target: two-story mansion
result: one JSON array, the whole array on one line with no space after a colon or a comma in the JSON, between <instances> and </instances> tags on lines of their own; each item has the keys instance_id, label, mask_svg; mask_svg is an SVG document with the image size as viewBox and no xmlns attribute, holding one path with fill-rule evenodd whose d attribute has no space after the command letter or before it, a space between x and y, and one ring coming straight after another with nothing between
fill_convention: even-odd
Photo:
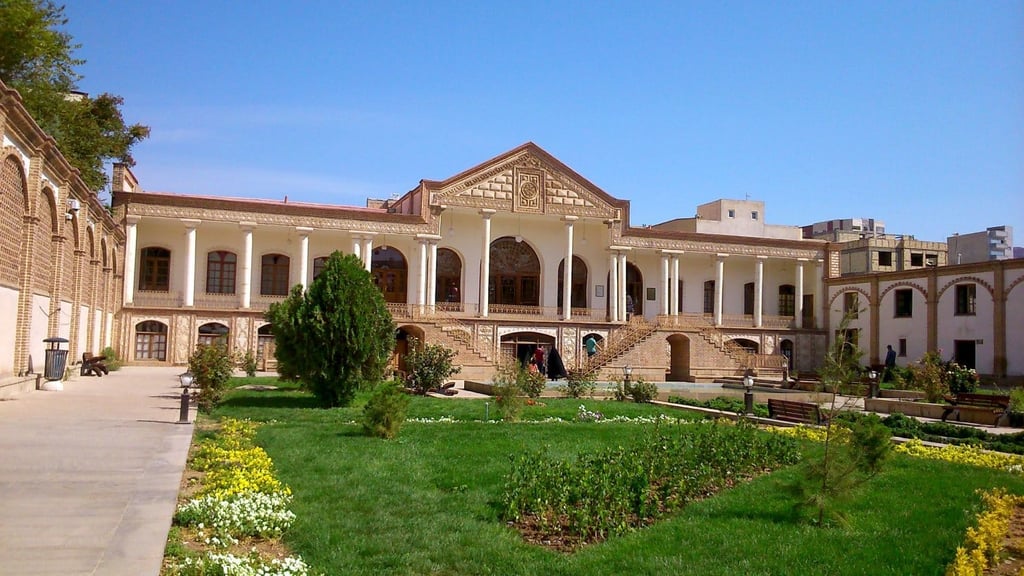
<instances>
[{"instance_id":1,"label":"two-story mansion","mask_svg":"<svg viewBox=\"0 0 1024 576\"><path fill-rule=\"evenodd\" d=\"M629 202L614 198L531 142L442 181L424 181L396 200L370 201L363 207L146 192L126 167L115 167L113 189L114 218L125 225L124 305L119 316L119 346L129 363L184 363L196 343L225 337L234 351L251 351L266 361L274 330L263 318L268 305L285 298L294 284L309 285L327 256L335 250L360 256L385 298L399 328L399 354L409 336L454 347L466 378L488 378L502 354L523 355L536 347L557 348L567 368L586 361L582 342L591 334L604 346L590 364L612 375L626 365L650 380L704 380L753 368L780 370L782 362L797 370L817 367L826 344L823 279L830 274L825 241L802 239L799 227L765 225L762 202L722 200L699 206L697 216L634 229L629 223ZM666 211L689 210L683 202L664 199Z\"/></svg>"}]
</instances>

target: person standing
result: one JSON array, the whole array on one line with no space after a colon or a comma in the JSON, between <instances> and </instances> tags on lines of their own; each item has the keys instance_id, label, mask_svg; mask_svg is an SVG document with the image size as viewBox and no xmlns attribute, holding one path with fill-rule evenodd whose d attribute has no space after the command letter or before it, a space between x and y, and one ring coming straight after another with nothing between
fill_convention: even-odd
<instances>
[{"instance_id":1,"label":"person standing","mask_svg":"<svg viewBox=\"0 0 1024 576\"><path fill-rule=\"evenodd\" d=\"M584 344L588 358L595 355L597 350L597 344L596 340L593 335L590 335L585 339Z\"/></svg>"},{"instance_id":2,"label":"person standing","mask_svg":"<svg viewBox=\"0 0 1024 576\"><path fill-rule=\"evenodd\" d=\"M543 373L545 372L544 365L544 356L545 356L543 348L539 344L535 350L533 356L533 363L536 367L539 372Z\"/></svg>"},{"instance_id":3,"label":"person standing","mask_svg":"<svg viewBox=\"0 0 1024 576\"><path fill-rule=\"evenodd\" d=\"M885 382L890 380L893 374L894 369L896 366L896 359L897 355L896 352L891 345L887 345L887 351L884 365L884 369L881 381Z\"/></svg>"}]
</instances>

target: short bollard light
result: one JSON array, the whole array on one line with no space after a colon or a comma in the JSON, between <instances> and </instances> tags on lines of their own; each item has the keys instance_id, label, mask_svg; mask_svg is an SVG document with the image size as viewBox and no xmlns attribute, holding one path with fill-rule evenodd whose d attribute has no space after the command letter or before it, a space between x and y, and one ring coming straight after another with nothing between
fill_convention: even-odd
<instances>
[{"instance_id":1,"label":"short bollard light","mask_svg":"<svg viewBox=\"0 0 1024 576\"><path fill-rule=\"evenodd\" d=\"M868 397L872 398L876 398L878 395L878 379L879 373L874 370L870 370L868 374L869 380L869 386Z\"/></svg>"},{"instance_id":2,"label":"short bollard light","mask_svg":"<svg viewBox=\"0 0 1024 576\"><path fill-rule=\"evenodd\" d=\"M631 376L633 369L632 365L627 364L622 367L623 376L623 380L625 385L629 385L631 380Z\"/></svg>"},{"instance_id":3,"label":"short bollard light","mask_svg":"<svg viewBox=\"0 0 1024 576\"><path fill-rule=\"evenodd\" d=\"M754 379L751 374L747 374L743 380L745 390L744 391L744 408L746 416L753 415L753 393L752 389L754 384Z\"/></svg>"},{"instance_id":4,"label":"short bollard light","mask_svg":"<svg viewBox=\"0 0 1024 576\"><path fill-rule=\"evenodd\" d=\"M194 383L194 377L190 372L186 372L179 375L179 379L182 390L180 398L180 410L178 423L186 424L189 423L189 410L190 398L189 387Z\"/></svg>"},{"instance_id":5,"label":"short bollard light","mask_svg":"<svg viewBox=\"0 0 1024 576\"><path fill-rule=\"evenodd\" d=\"M485 420L488 421L489 421L489 402L485 402Z\"/></svg>"}]
</instances>

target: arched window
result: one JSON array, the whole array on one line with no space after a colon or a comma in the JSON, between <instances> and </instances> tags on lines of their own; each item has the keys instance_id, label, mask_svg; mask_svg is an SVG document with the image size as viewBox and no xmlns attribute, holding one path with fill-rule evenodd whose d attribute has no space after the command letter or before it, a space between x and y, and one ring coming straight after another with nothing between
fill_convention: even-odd
<instances>
[{"instance_id":1,"label":"arched window","mask_svg":"<svg viewBox=\"0 0 1024 576\"><path fill-rule=\"evenodd\" d=\"M571 308L587 308L587 296L588 270L584 261L579 257L574 255L572 265L571 294ZM557 304L559 308L563 307L564 272L565 262L564 257L559 265L558 272L558 281Z\"/></svg>"},{"instance_id":2,"label":"arched window","mask_svg":"<svg viewBox=\"0 0 1024 576\"><path fill-rule=\"evenodd\" d=\"M528 243L519 241L511 237L502 237L491 243L488 302L497 305L539 306L540 284L540 265L538 256Z\"/></svg>"},{"instance_id":3,"label":"arched window","mask_svg":"<svg viewBox=\"0 0 1024 576\"><path fill-rule=\"evenodd\" d=\"M136 325L135 336L135 360L155 360L166 361L167 337L168 330L166 325L157 321L145 321Z\"/></svg>"},{"instance_id":4,"label":"arched window","mask_svg":"<svg viewBox=\"0 0 1024 576\"><path fill-rule=\"evenodd\" d=\"M267 254L262 257L261 262L261 295L284 296L288 295L289 285L289 272L290 260L287 256L280 254Z\"/></svg>"},{"instance_id":5,"label":"arched window","mask_svg":"<svg viewBox=\"0 0 1024 576\"><path fill-rule=\"evenodd\" d=\"M317 257L313 259L312 278L315 280L320 274L323 270L329 257Z\"/></svg>"},{"instance_id":6,"label":"arched window","mask_svg":"<svg viewBox=\"0 0 1024 576\"><path fill-rule=\"evenodd\" d=\"M214 294L235 294L236 265L238 259L234 253L226 251L213 251L208 253L207 264L206 292Z\"/></svg>"},{"instance_id":7,"label":"arched window","mask_svg":"<svg viewBox=\"0 0 1024 576\"><path fill-rule=\"evenodd\" d=\"M381 290L386 302L397 303L407 303L407 263L401 252L393 247L379 247L373 250L371 262L371 272L375 284Z\"/></svg>"},{"instance_id":8,"label":"arched window","mask_svg":"<svg viewBox=\"0 0 1024 576\"><path fill-rule=\"evenodd\" d=\"M781 316L795 316L795 287L792 285L785 284L787 285L780 285L778 291L778 314Z\"/></svg>"},{"instance_id":9,"label":"arched window","mask_svg":"<svg viewBox=\"0 0 1024 576\"><path fill-rule=\"evenodd\" d=\"M435 302L440 303L446 303L453 304L462 302L460 290L461 285L462 263L460 258L456 252L447 248L439 248L437 252ZM458 307L449 305L449 309Z\"/></svg>"},{"instance_id":10,"label":"arched window","mask_svg":"<svg viewBox=\"0 0 1024 576\"><path fill-rule=\"evenodd\" d=\"M140 261L139 290L169 292L169 276L171 252L165 248L155 247L148 247L141 250Z\"/></svg>"},{"instance_id":11,"label":"arched window","mask_svg":"<svg viewBox=\"0 0 1024 576\"><path fill-rule=\"evenodd\" d=\"M201 325L198 329L198 344L211 345L218 344L227 347L228 343L228 338L229 328L224 324L211 322Z\"/></svg>"},{"instance_id":12,"label":"arched window","mask_svg":"<svg viewBox=\"0 0 1024 576\"><path fill-rule=\"evenodd\" d=\"M645 297L643 275L639 268L631 262L627 262L626 267L626 291L633 303L633 315L643 316L643 312Z\"/></svg>"}]
</instances>

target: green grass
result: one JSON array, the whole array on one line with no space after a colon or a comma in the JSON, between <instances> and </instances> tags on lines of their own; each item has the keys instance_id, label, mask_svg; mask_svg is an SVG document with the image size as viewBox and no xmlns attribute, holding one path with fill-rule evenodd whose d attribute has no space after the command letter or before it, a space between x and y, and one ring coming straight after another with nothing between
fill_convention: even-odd
<instances>
[{"instance_id":1,"label":"green grass","mask_svg":"<svg viewBox=\"0 0 1024 576\"><path fill-rule=\"evenodd\" d=\"M641 425L629 423L536 423L549 415L572 420L580 403L607 415L651 415L664 411L654 406L591 400L545 399L546 407L526 407L523 418L534 422L516 424L484 422L484 400L414 398L409 411L410 418L454 417L458 423L406 423L397 440L385 441L362 436L357 421L366 396L360 395L352 407L322 411L302 392L287 389L270 392L234 391L214 414L265 421L256 438L274 460L280 479L292 488L297 519L285 539L312 567L329 574L942 574L963 537L979 501L975 489L1002 486L1024 494L1024 478L996 471L897 456L882 475L867 484L844 505L850 524L842 528L817 529L795 519L782 488L798 469L790 467L694 504L651 527L567 555L528 545L498 518L496 509L511 454L546 445L552 455L566 457L624 443L641 433ZM497 419L492 401L490 418Z\"/></svg>"}]
</instances>

